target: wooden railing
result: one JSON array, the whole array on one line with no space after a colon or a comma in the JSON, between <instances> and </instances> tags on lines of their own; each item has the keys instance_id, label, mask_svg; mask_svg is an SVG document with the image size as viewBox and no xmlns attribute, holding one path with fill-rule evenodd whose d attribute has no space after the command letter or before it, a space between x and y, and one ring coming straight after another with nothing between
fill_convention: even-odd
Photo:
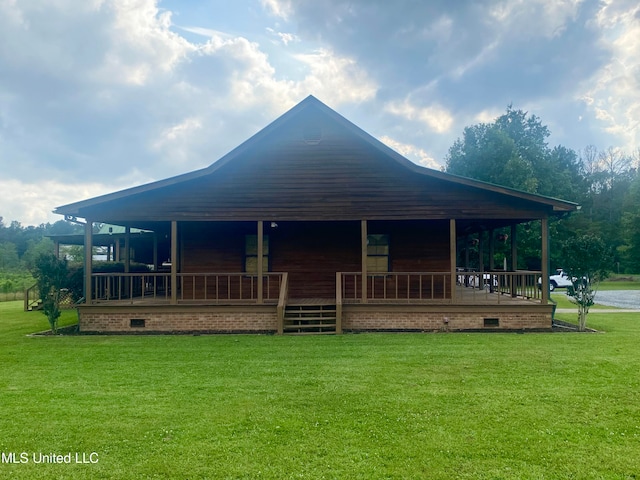
<instances>
[{"instance_id":1,"label":"wooden railing","mask_svg":"<svg viewBox=\"0 0 640 480\"><path fill-rule=\"evenodd\" d=\"M178 277L180 290L178 296L179 300L226 302L254 302L258 300L258 276L245 273L179 273ZM267 272L263 274L263 300L275 302L279 299L282 273Z\"/></svg>"},{"instance_id":2,"label":"wooden railing","mask_svg":"<svg viewBox=\"0 0 640 480\"><path fill-rule=\"evenodd\" d=\"M149 273L96 273L92 274L92 303L109 301L138 300L159 300L168 301L170 297L170 273Z\"/></svg>"},{"instance_id":3,"label":"wooden railing","mask_svg":"<svg viewBox=\"0 0 640 480\"><path fill-rule=\"evenodd\" d=\"M25 290L24 297L24 311L42 310L42 301L37 283ZM74 297L71 291L65 288L60 290L59 302L58 307L61 309L71 309L76 307L76 303L74 301Z\"/></svg>"},{"instance_id":4,"label":"wooden railing","mask_svg":"<svg viewBox=\"0 0 640 480\"><path fill-rule=\"evenodd\" d=\"M25 290L24 297L24 312L39 309L41 302L38 286L39 285L35 284Z\"/></svg>"},{"instance_id":5,"label":"wooden railing","mask_svg":"<svg viewBox=\"0 0 640 480\"><path fill-rule=\"evenodd\" d=\"M445 300L451 298L451 275L447 272L389 272L387 273L368 273L367 278L367 300L391 300L398 301L403 300L408 302L414 300ZM341 273L341 287L343 301L362 301L362 272L357 272Z\"/></svg>"},{"instance_id":6,"label":"wooden railing","mask_svg":"<svg viewBox=\"0 0 640 480\"><path fill-rule=\"evenodd\" d=\"M232 303L258 303L258 276L244 273L178 273L177 278L177 300L181 302ZM92 275L92 303L99 303L113 301L121 301L138 302L142 301L164 303L171 302L171 273L148 273L97 273ZM263 300L273 303L279 299L281 286L282 273L267 272L263 276Z\"/></svg>"},{"instance_id":7,"label":"wooden railing","mask_svg":"<svg viewBox=\"0 0 640 480\"><path fill-rule=\"evenodd\" d=\"M540 272L525 271L515 272L456 272L456 291L452 293L451 272L391 272L367 274L367 302L378 302L385 301L413 303L465 303L476 301L499 304L504 300L504 296L517 297L537 300L541 298L541 292L539 284ZM341 298L346 302L362 303L362 272L347 272L338 275Z\"/></svg>"},{"instance_id":8,"label":"wooden railing","mask_svg":"<svg viewBox=\"0 0 640 480\"><path fill-rule=\"evenodd\" d=\"M288 301L288 273L286 272L282 274L280 293L277 307L278 329L278 334L283 334L284 330L284 319L285 315L286 305Z\"/></svg>"},{"instance_id":9,"label":"wooden railing","mask_svg":"<svg viewBox=\"0 0 640 480\"><path fill-rule=\"evenodd\" d=\"M462 287L465 287L462 292L467 298L470 294L473 299L481 297L485 299L492 299L497 303L501 303L501 299L505 296L516 298L522 298L532 300L540 300L542 297L542 284L538 281L541 277L541 272L537 271L527 271L521 270L513 272L457 272L457 284Z\"/></svg>"}]
</instances>

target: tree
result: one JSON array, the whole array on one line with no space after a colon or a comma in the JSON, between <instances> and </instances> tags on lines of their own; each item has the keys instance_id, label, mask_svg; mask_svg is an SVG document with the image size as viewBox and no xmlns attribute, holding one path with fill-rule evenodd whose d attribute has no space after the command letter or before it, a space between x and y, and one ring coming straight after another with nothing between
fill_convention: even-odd
<instances>
[{"instance_id":1,"label":"tree","mask_svg":"<svg viewBox=\"0 0 640 480\"><path fill-rule=\"evenodd\" d=\"M7 242L3 243L0 243L0 271L14 270L18 268L20 264L15 244Z\"/></svg>"},{"instance_id":2,"label":"tree","mask_svg":"<svg viewBox=\"0 0 640 480\"><path fill-rule=\"evenodd\" d=\"M578 323L580 332L585 330L589 309L593 304L600 281L608 276L610 269L612 258L610 250L601 238L594 235L587 234L568 238L563 246L565 272L572 278L573 288L568 290L567 294L573 298L578 306Z\"/></svg>"},{"instance_id":3,"label":"tree","mask_svg":"<svg viewBox=\"0 0 640 480\"><path fill-rule=\"evenodd\" d=\"M60 308L61 292L67 280L68 272L67 264L66 260L60 260L55 255L48 253L42 253L35 259L32 274L36 278L39 291L43 306L43 312L47 317L53 333L57 333L57 323L61 313Z\"/></svg>"}]
</instances>

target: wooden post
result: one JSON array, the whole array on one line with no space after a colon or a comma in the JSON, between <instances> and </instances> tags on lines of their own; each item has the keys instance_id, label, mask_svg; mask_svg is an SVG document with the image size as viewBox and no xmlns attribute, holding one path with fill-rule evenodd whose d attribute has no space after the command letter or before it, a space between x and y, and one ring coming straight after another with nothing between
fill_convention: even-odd
<instances>
[{"instance_id":1,"label":"wooden post","mask_svg":"<svg viewBox=\"0 0 640 480\"><path fill-rule=\"evenodd\" d=\"M124 262L125 262L124 267L124 273L130 273L130 265L131 261L130 250L130 226L125 226L125 231Z\"/></svg>"},{"instance_id":2,"label":"wooden post","mask_svg":"<svg viewBox=\"0 0 640 480\"><path fill-rule=\"evenodd\" d=\"M456 223L456 219L450 219L450 260L451 278L450 282L451 294L451 300L454 305L456 302L456 291L457 269L457 242Z\"/></svg>"},{"instance_id":3,"label":"wooden post","mask_svg":"<svg viewBox=\"0 0 640 480\"><path fill-rule=\"evenodd\" d=\"M542 284L541 282L542 294L541 303L546 306L549 301L549 274L550 268L549 261L550 263L549 254L549 236L548 219L544 217L541 221L541 266Z\"/></svg>"},{"instance_id":4,"label":"wooden post","mask_svg":"<svg viewBox=\"0 0 640 480\"><path fill-rule=\"evenodd\" d=\"M489 230L489 270L491 271L495 270L495 231L496 230L493 229Z\"/></svg>"},{"instance_id":5,"label":"wooden post","mask_svg":"<svg viewBox=\"0 0 640 480\"><path fill-rule=\"evenodd\" d=\"M153 240L153 258L154 272L157 272L159 268L158 259L158 238L157 233L154 233Z\"/></svg>"},{"instance_id":6,"label":"wooden post","mask_svg":"<svg viewBox=\"0 0 640 480\"><path fill-rule=\"evenodd\" d=\"M177 278L178 260L177 262L178 252L178 232L177 221L171 221L171 290L171 299L170 301L172 305L177 304L177 289L178 285Z\"/></svg>"},{"instance_id":7,"label":"wooden post","mask_svg":"<svg viewBox=\"0 0 640 480\"><path fill-rule=\"evenodd\" d=\"M336 334L342 334L342 283L341 272L337 272L336 275Z\"/></svg>"},{"instance_id":8,"label":"wooden post","mask_svg":"<svg viewBox=\"0 0 640 480\"><path fill-rule=\"evenodd\" d=\"M464 235L464 265L465 271L469 272L470 258L470 250L469 245L470 239L468 235Z\"/></svg>"},{"instance_id":9,"label":"wooden post","mask_svg":"<svg viewBox=\"0 0 640 480\"><path fill-rule=\"evenodd\" d=\"M368 235L367 228L367 220L361 220L361 261L362 279L361 285L362 303L367 303L367 298L368 294L367 287L367 273L368 244L367 239Z\"/></svg>"},{"instance_id":10,"label":"wooden post","mask_svg":"<svg viewBox=\"0 0 640 480\"><path fill-rule=\"evenodd\" d=\"M512 225L511 228L511 269L513 272L517 271L518 258L517 243L517 230L516 225Z\"/></svg>"},{"instance_id":11,"label":"wooden post","mask_svg":"<svg viewBox=\"0 0 640 480\"><path fill-rule=\"evenodd\" d=\"M515 273L517 270L518 261L517 240L517 225L511 225L511 271ZM515 298L517 295L517 279L516 274L512 275L511 288L511 297Z\"/></svg>"},{"instance_id":12,"label":"wooden post","mask_svg":"<svg viewBox=\"0 0 640 480\"><path fill-rule=\"evenodd\" d=\"M479 268L480 272L484 272L485 268L484 261L484 233L485 232L481 231L478 234L478 254Z\"/></svg>"},{"instance_id":13,"label":"wooden post","mask_svg":"<svg viewBox=\"0 0 640 480\"><path fill-rule=\"evenodd\" d=\"M84 253L84 288L85 304L92 304L92 251L93 247L92 226L92 221L87 218L85 226Z\"/></svg>"},{"instance_id":14,"label":"wooden post","mask_svg":"<svg viewBox=\"0 0 640 480\"><path fill-rule=\"evenodd\" d=\"M262 305L264 292L263 291L263 261L264 249L263 240L264 228L263 221L261 220L257 222L257 291L257 303Z\"/></svg>"}]
</instances>

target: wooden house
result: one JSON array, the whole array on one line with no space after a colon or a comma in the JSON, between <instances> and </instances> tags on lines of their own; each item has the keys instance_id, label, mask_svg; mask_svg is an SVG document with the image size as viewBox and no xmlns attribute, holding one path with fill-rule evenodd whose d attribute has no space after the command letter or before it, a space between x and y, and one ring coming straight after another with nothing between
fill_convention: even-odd
<instances>
[{"instance_id":1,"label":"wooden house","mask_svg":"<svg viewBox=\"0 0 640 480\"><path fill-rule=\"evenodd\" d=\"M553 311L548 296L548 218L576 210L574 203L521 192L418 166L392 150L313 97L308 97L255 135L205 169L56 208L56 212L70 218L86 220L84 244L87 250L93 245L93 222L124 226L124 262L129 262L128 244L131 228L154 233L146 258L154 258L148 272L93 273L91 255L85 255L85 303L79 307L80 329L86 332L208 332L339 333L346 331L426 331L551 329ZM517 225L530 222L541 230L540 270L518 270ZM494 261L496 238L510 240L505 268ZM470 243L480 254L472 271L463 259Z\"/></svg>"}]
</instances>

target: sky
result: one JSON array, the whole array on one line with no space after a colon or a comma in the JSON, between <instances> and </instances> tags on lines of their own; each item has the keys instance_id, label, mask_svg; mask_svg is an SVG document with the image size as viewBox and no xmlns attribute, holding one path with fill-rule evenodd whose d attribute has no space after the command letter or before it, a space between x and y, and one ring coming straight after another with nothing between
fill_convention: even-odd
<instances>
[{"instance_id":1,"label":"sky","mask_svg":"<svg viewBox=\"0 0 640 480\"><path fill-rule=\"evenodd\" d=\"M54 207L207 167L311 94L412 161L435 169L444 166L448 149L469 125L493 121L511 105L537 116L551 130L550 146L561 145L579 151L592 144L601 151L613 146L631 154L640 147L640 4L635 0L315 0L0 0L0 214L6 224L14 220L25 226L62 220L51 212Z\"/></svg>"}]
</instances>

